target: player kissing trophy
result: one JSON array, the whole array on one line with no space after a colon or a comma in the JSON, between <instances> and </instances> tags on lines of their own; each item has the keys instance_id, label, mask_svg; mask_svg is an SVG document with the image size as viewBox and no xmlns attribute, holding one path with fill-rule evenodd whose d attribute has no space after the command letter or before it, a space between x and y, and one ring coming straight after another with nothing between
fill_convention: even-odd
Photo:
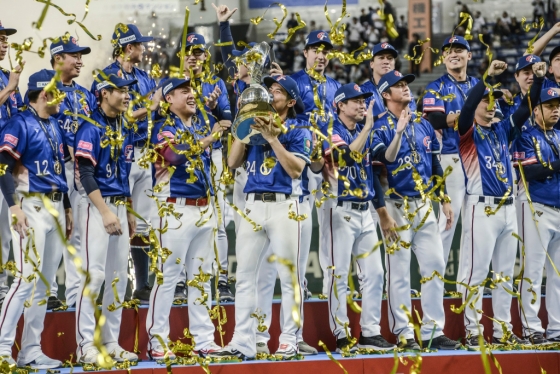
<instances>
[{"instance_id":1,"label":"player kissing trophy","mask_svg":"<svg viewBox=\"0 0 560 374\"><path fill-rule=\"evenodd\" d=\"M233 136L242 142L249 145L262 145L267 143L260 133L260 132L250 127L255 123L254 118L260 116L268 117L270 113L275 111L271 105L272 99L267 89L261 85L261 81L264 69L270 50L269 44L265 42L261 42L253 47L249 52L244 54L241 60L246 67L251 78L251 83L249 87L243 91L239 99L239 109L233 124L232 129Z\"/></svg>"}]
</instances>

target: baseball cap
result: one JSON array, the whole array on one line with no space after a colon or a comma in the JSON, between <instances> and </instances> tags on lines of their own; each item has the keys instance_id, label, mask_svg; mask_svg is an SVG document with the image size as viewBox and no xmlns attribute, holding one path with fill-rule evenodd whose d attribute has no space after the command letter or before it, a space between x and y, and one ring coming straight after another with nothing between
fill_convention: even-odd
<instances>
[{"instance_id":1,"label":"baseball cap","mask_svg":"<svg viewBox=\"0 0 560 374\"><path fill-rule=\"evenodd\" d=\"M63 38L64 37L60 37L51 44L49 49L50 49L51 56L62 53L82 53L83 55L88 54L92 51L89 47L80 47L77 42L77 41L74 37L70 36L65 42Z\"/></svg>"},{"instance_id":2,"label":"baseball cap","mask_svg":"<svg viewBox=\"0 0 560 374\"><path fill-rule=\"evenodd\" d=\"M515 67L516 72L521 70L528 66L530 66L541 61L540 57L535 55L530 54L528 55L522 56L518 61Z\"/></svg>"},{"instance_id":3,"label":"baseball cap","mask_svg":"<svg viewBox=\"0 0 560 374\"><path fill-rule=\"evenodd\" d=\"M541 90L540 98L539 103L544 103L553 100L560 100L560 91L556 89L552 88L546 88Z\"/></svg>"},{"instance_id":4,"label":"baseball cap","mask_svg":"<svg viewBox=\"0 0 560 374\"><path fill-rule=\"evenodd\" d=\"M339 102L348 100L354 98L358 97L362 97L367 98L374 94L370 92L362 92L360 86L354 83L349 83L342 86L335 92L335 96L334 101L337 105Z\"/></svg>"},{"instance_id":5,"label":"baseball cap","mask_svg":"<svg viewBox=\"0 0 560 374\"><path fill-rule=\"evenodd\" d=\"M296 105L294 106L295 112L299 114L305 112L305 107L300 95L299 89L296 82L292 78L288 76L282 75L277 75L273 76L268 76L263 78L263 82L268 88L274 83L278 83L288 94L291 98L296 100Z\"/></svg>"},{"instance_id":6,"label":"baseball cap","mask_svg":"<svg viewBox=\"0 0 560 374\"><path fill-rule=\"evenodd\" d=\"M504 95L502 91L500 90L493 90L493 95L495 99L499 99L500 98ZM485 97L489 95L490 91L488 88L486 88L484 93L483 97Z\"/></svg>"},{"instance_id":7,"label":"baseball cap","mask_svg":"<svg viewBox=\"0 0 560 374\"><path fill-rule=\"evenodd\" d=\"M44 89L48 85L49 85L57 73L53 70L43 69L29 76L28 87L28 92L35 91L40 91ZM75 89L71 86L64 86L60 80L56 84L57 89L62 91L69 92Z\"/></svg>"},{"instance_id":8,"label":"baseball cap","mask_svg":"<svg viewBox=\"0 0 560 374\"><path fill-rule=\"evenodd\" d=\"M194 33L188 33L186 39L186 43L185 47L187 48L195 46L198 48L206 51L206 44L204 36L200 34ZM182 41L179 46L180 49L182 45Z\"/></svg>"},{"instance_id":9,"label":"baseball cap","mask_svg":"<svg viewBox=\"0 0 560 374\"><path fill-rule=\"evenodd\" d=\"M306 42L305 47L317 44L324 44L330 47L331 48L333 48L333 46L329 36L329 33L327 31L318 30L310 32L306 38Z\"/></svg>"},{"instance_id":10,"label":"baseball cap","mask_svg":"<svg viewBox=\"0 0 560 374\"><path fill-rule=\"evenodd\" d=\"M112 39L117 41L120 46L124 46L131 43L142 43L152 41L154 37L147 36L143 36L140 32L137 26L133 24L126 25L128 29L126 32L121 29L115 30L112 36ZM119 32L118 36L116 31Z\"/></svg>"},{"instance_id":11,"label":"baseball cap","mask_svg":"<svg viewBox=\"0 0 560 374\"><path fill-rule=\"evenodd\" d=\"M400 81L404 80L409 84L415 80L415 75L409 74L403 76L398 70L393 70L388 72L382 76L379 82L379 92L382 93L387 91L387 89L393 86Z\"/></svg>"},{"instance_id":12,"label":"baseball cap","mask_svg":"<svg viewBox=\"0 0 560 374\"><path fill-rule=\"evenodd\" d=\"M171 78L164 80L160 85L162 88L162 94L164 97L178 87L190 83L190 78L184 78L186 79L178 78Z\"/></svg>"},{"instance_id":13,"label":"baseball cap","mask_svg":"<svg viewBox=\"0 0 560 374\"><path fill-rule=\"evenodd\" d=\"M101 72L97 76L95 81L97 82L95 87L97 91L110 86L118 88L135 84L138 80L127 80L122 78L122 70L115 68L110 69L106 69Z\"/></svg>"},{"instance_id":14,"label":"baseball cap","mask_svg":"<svg viewBox=\"0 0 560 374\"><path fill-rule=\"evenodd\" d=\"M385 42L374 45L372 52L374 56L380 53L385 52L390 52L395 58L398 56L398 52L391 44Z\"/></svg>"},{"instance_id":15,"label":"baseball cap","mask_svg":"<svg viewBox=\"0 0 560 374\"><path fill-rule=\"evenodd\" d=\"M4 31L6 36L9 36L14 34L18 31L16 29L10 28L4 28L0 20L0 31Z\"/></svg>"},{"instance_id":16,"label":"baseball cap","mask_svg":"<svg viewBox=\"0 0 560 374\"><path fill-rule=\"evenodd\" d=\"M555 56L560 53L560 46L556 46L551 52L549 56L549 64Z\"/></svg>"},{"instance_id":17,"label":"baseball cap","mask_svg":"<svg viewBox=\"0 0 560 374\"><path fill-rule=\"evenodd\" d=\"M449 38L445 39L444 44L443 42L442 50L451 45L461 46L465 48L470 52L470 46L468 42L465 38L461 36L454 35Z\"/></svg>"}]
</instances>

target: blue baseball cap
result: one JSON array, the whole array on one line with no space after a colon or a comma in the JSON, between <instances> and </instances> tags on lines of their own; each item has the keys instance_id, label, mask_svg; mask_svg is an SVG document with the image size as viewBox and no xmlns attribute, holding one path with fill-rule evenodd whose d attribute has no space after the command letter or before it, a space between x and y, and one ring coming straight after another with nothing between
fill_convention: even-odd
<instances>
[{"instance_id":1,"label":"blue baseball cap","mask_svg":"<svg viewBox=\"0 0 560 374\"><path fill-rule=\"evenodd\" d=\"M44 89L48 85L49 85L57 73L53 70L43 69L29 76L28 87L28 92L35 91L40 91ZM75 89L71 86L64 86L60 80L56 84L56 88L62 91L69 92Z\"/></svg>"},{"instance_id":2,"label":"blue baseball cap","mask_svg":"<svg viewBox=\"0 0 560 374\"><path fill-rule=\"evenodd\" d=\"M549 64L555 56L560 53L560 46L556 46L551 52L549 56Z\"/></svg>"},{"instance_id":3,"label":"blue baseball cap","mask_svg":"<svg viewBox=\"0 0 560 374\"><path fill-rule=\"evenodd\" d=\"M186 39L186 43L185 47L187 48L195 46L198 48L206 51L206 44L204 36L200 34L194 33L188 33ZM179 48L181 48L181 44L180 43Z\"/></svg>"},{"instance_id":4,"label":"blue baseball cap","mask_svg":"<svg viewBox=\"0 0 560 374\"><path fill-rule=\"evenodd\" d=\"M268 76L263 78L263 82L266 86L270 88L273 83L278 83L288 94L291 98L296 100L296 104L294 108L297 114L303 113L305 111L305 107L300 95L300 92L296 82L290 77L285 75L277 75L273 76Z\"/></svg>"},{"instance_id":5,"label":"blue baseball cap","mask_svg":"<svg viewBox=\"0 0 560 374\"><path fill-rule=\"evenodd\" d=\"M120 29L115 31L112 36L112 40L117 40L118 45L122 46L126 46L127 44L134 43L141 43L153 41L153 37L147 36L143 36L140 32L137 26L133 24L129 24L125 26L129 29L125 32ZM118 36L116 31L119 32Z\"/></svg>"},{"instance_id":6,"label":"blue baseball cap","mask_svg":"<svg viewBox=\"0 0 560 374\"><path fill-rule=\"evenodd\" d=\"M178 87L190 83L190 78L184 78L186 79L178 78L171 78L164 80L160 85L162 88L162 94L164 97Z\"/></svg>"},{"instance_id":7,"label":"blue baseball cap","mask_svg":"<svg viewBox=\"0 0 560 374\"><path fill-rule=\"evenodd\" d=\"M539 103L543 103L554 100L560 100L560 92L558 89L552 88L545 88L541 90L540 96Z\"/></svg>"},{"instance_id":8,"label":"blue baseball cap","mask_svg":"<svg viewBox=\"0 0 560 374\"><path fill-rule=\"evenodd\" d=\"M541 62L541 61L540 57L535 55L530 54L528 55L522 56L518 61L515 67L516 72L521 70L536 63Z\"/></svg>"},{"instance_id":9,"label":"blue baseball cap","mask_svg":"<svg viewBox=\"0 0 560 374\"><path fill-rule=\"evenodd\" d=\"M329 34L327 31L318 30L310 32L306 38L306 42L305 47L317 44L324 44L333 48L333 45L330 39Z\"/></svg>"},{"instance_id":10,"label":"blue baseball cap","mask_svg":"<svg viewBox=\"0 0 560 374\"><path fill-rule=\"evenodd\" d=\"M65 43L62 37L60 37L51 44L49 49L50 49L51 56L62 53L80 53L84 55L90 53L91 49L88 47L80 47L77 42L77 41L74 37L70 36Z\"/></svg>"},{"instance_id":11,"label":"blue baseball cap","mask_svg":"<svg viewBox=\"0 0 560 374\"><path fill-rule=\"evenodd\" d=\"M99 73L95 79L96 83L95 89L99 92L102 89L108 87L114 87L119 88L131 85L136 83L137 81L136 79L132 80L127 80L122 78L123 75L121 70L116 68L106 69Z\"/></svg>"},{"instance_id":12,"label":"blue baseball cap","mask_svg":"<svg viewBox=\"0 0 560 374\"><path fill-rule=\"evenodd\" d=\"M370 92L362 92L360 86L354 83L349 83L342 86L335 92L335 96L334 101L336 105L340 102L346 101L353 98L360 97L366 98L370 97L374 94Z\"/></svg>"},{"instance_id":13,"label":"blue baseball cap","mask_svg":"<svg viewBox=\"0 0 560 374\"><path fill-rule=\"evenodd\" d=\"M393 86L400 81L405 80L409 84L415 80L415 76L411 74L403 75L397 70L392 70L383 75L380 80L378 85L380 93L386 92L389 88Z\"/></svg>"},{"instance_id":14,"label":"blue baseball cap","mask_svg":"<svg viewBox=\"0 0 560 374\"><path fill-rule=\"evenodd\" d=\"M384 52L388 52L392 54L395 59L398 55L398 51L390 44L385 42L374 45L372 52L374 56L380 53Z\"/></svg>"},{"instance_id":15,"label":"blue baseball cap","mask_svg":"<svg viewBox=\"0 0 560 374\"><path fill-rule=\"evenodd\" d=\"M470 46L468 42L465 38L461 36L453 35L445 40L442 47L442 50L451 45L462 46L470 52Z\"/></svg>"},{"instance_id":16,"label":"blue baseball cap","mask_svg":"<svg viewBox=\"0 0 560 374\"><path fill-rule=\"evenodd\" d=\"M4 31L6 36L9 36L14 34L18 31L16 29L10 28L4 28L0 20L0 31Z\"/></svg>"}]
</instances>

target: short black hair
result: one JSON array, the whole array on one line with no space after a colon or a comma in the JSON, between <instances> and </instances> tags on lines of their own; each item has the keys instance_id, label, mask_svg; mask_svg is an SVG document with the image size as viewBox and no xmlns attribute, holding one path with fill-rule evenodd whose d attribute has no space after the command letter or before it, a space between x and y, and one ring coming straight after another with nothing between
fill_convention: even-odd
<instances>
[{"instance_id":1,"label":"short black hair","mask_svg":"<svg viewBox=\"0 0 560 374\"><path fill-rule=\"evenodd\" d=\"M102 92L103 90L107 90L110 93L112 93L114 89L114 87L110 86L106 86L108 87L105 87L100 90L99 91L99 106L102 103L103 99Z\"/></svg>"},{"instance_id":2,"label":"short black hair","mask_svg":"<svg viewBox=\"0 0 560 374\"><path fill-rule=\"evenodd\" d=\"M295 110L294 106L293 106L289 108L287 114L287 118L295 119L297 116L297 114Z\"/></svg>"},{"instance_id":3,"label":"short black hair","mask_svg":"<svg viewBox=\"0 0 560 374\"><path fill-rule=\"evenodd\" d=\"M386 107L387 105L386 99L383 97L383 93L385 93L385 92L389 94L391 94L391 89L393 88L389 87L385 91L381 93L381 98L382 96L384 106Z\"/></svg>"},{"instance_id":4,"label":"short black hair","mask_svg":"<svg viewBox=\"0 0 560 374\"><path fill-rule=\"evenodd\" d=\"M55 56L57 55L53 55L50 60L51 67L54 69L55 69ZM64 53L59 53L61 54L57 54L62 56L62 59L65 59L66 54Z\"/></svg>"},{"instance_id":5,"label":"short black hair","mask_svg":"<svg viewBox=\"0 0 560 374\"><path fill-rule=\"evenodd\" d=\"M28 99L30 103L36 103L40 94L43 91L41 90L35 90L33 91L29 91L27 94Z\"/></svg>"}]
</instances>

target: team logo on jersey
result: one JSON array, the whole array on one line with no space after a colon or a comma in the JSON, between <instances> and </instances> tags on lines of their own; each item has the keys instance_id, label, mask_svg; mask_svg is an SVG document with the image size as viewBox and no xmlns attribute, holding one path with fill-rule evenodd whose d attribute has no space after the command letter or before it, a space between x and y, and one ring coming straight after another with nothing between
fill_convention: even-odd
<instances>
[{"instance_id":1,"label":"team logo on jersey","mask_svg":"<svg viewBox=\"0 0 560 374\"><path fill-rule=\"evenodd\" d=\"M344 218L348 223L351 219L351 217L349 216L344 216Z\"/></svg>"},{"instance_id":2,"label":"team logo on jersey","mask_svg":"<svg viewBox=\"0 0 560 374\"><path fill-rule=\"evenodd\" d=\"M535 212L539 217L542 216L543 212L541 211L535 211Z\"/></svg>"},{"instance_id":3,"label":"team logo on jersey","mask_svg":"<svg viewBox=\"0 0 560 374\"><path fill-rule=\"evenodd\" d=\"M127 145L125 148L125 162L130 163L128 162L132 162L133 154L134 154L134 150L132 145Z\"/></svg>"},{"instance_id":4,"label":"team logo on jersey","mask_svg":"<svg viewBox=\"0 0 560 374\"><path fill-rule=\"evenodd\" d=\"M16 137L10 134L5 134L4 138L4 142L8 143L13 146L16 147L19 141L20 140Z\"/></svg>"},{"instance_id":5,"label":"team logo on jersey","mask_svg":"<svg viewBox=\"0 0 560 374\"><path fill-rule=\"evenodd\" d=\"M40 206L34 206L34 210L35 208L36 212L38 212L42 209L41 208Z\"/></svg>"},{"instance_id":6,"label":"team logo on jersey","mask_svg":"<svg viewBox=\"0 0 560 374\"><path fill-rule=\"evenodd\" d=\"M521 160L525 159L525 152L514 152L513 155L513 159Z\"/></svg>"},{"instance_id":7,"label":"team logo on jersey","mask_svg":"<svg viewBox=\"0 0 560 374\"><path fill-rule=\"evenodd\" d=\"M64 154L64 151L63 144L61 144L60 143L59 148L60 153Z\"/></svg>"},{"instance_id":8,"label":"team logo on jersey","mask_svg":"<svg viewBox=\"0 0 560 374\"><path fill-rule=\"evenodd\" d=\"M327 39L327 34L325 32L321 32L317 34L317 38L321 40L325 39L326 37Z\"/></svg>"},{"instance_id":9,"label":"team logo on jersey","mask_svg":"<svg viewBox=\"0 0 560 374\"><path fill-rule=\"evenodd\" d=\"M191 43L196 40L197 40L197 37L194 35L189 35L187 38L187 42L190 43Z\"/></svg>"},{"instance_id":10,"label":"team logo on jersey","mask_svg":"<svg viewBox=\"0 0 560 374\"><path fill-rule=\"evenodd\" d=\"M426 152L429 153L431 153L431 140L429 136L425 136L423 140L423 143L426 148Z\"/></svg>"},{"instance_id":11,"label":"team logo on jersey","mask_svg":"<svg viewBox=\"0 0 560 374\"><path fill-rule=\"evenodd\" d=\"M389 43L384 42L384 43L381 44L381 48L386 49L389 47Z\"/></svg>"},{"instance_id":12,"label":"team logo on jersey","mask_svg":"<svg viewBox=\"0 0 560 374\"><path fill-rule=\"evenodd\" d=\"M435 105L435 99L433 98L424 98L423 100L423 104L426 105Z\"/></svg>"},{"instance_id":13,"label":"team logo on jersey","mask_svg":"<svg viewBox=\"0 0 560 374\"><path fill-rule=\"evenodd\" d=\"M15 91L10 94L10 98L15 106L17 106L17 100Z\"/></svg>"},{"instance_id":14,"label":"team logo on jersey","mask_svg":"<svg viewBox=\"0 0 560 374\"><path fill-rule=\"evenodd\" d=\"M92 143L84 141L85 140L80 140L77 148L88 151L92 151L93 149L93 147Z\"/></svg>"}]
</instances>

